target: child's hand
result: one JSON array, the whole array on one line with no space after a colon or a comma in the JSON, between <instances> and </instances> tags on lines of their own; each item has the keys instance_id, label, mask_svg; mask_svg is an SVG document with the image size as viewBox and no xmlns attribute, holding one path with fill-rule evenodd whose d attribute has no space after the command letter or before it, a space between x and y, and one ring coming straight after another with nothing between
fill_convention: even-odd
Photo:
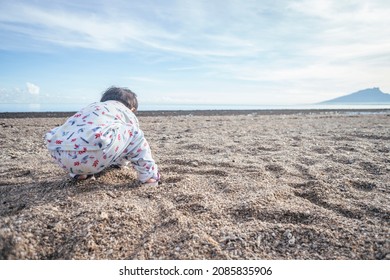
<instances>
[{"instance_id":1,"label":"child's hand","mask_svg":"<svg viewBox=\"0 0 390 280\"><path fill-rule=\"evenodd\" d=\"M161 177L159 172L157 176L158 177L157 179L151 178L146 181L143 183L141 184L144 186L158 186L160 179Z\"/></svg>"},{"instance_id":2,"label":"child's hand","mask_svg":"<svg viewBox=\"0 0 390 280\"><path fill-rule=\"evenodd\" d=\"M144 183L153 183L157 182L155 179L151 178Z\"/></svg>"}]
</instances>

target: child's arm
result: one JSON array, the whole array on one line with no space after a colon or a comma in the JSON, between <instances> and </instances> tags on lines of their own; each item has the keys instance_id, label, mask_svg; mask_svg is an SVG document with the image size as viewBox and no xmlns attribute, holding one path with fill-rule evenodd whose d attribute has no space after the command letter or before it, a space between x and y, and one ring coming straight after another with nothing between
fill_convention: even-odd
<instances>
[{"instance_id":1,"label":"child's arm","mask_svg":"<svg viewBox=\"0 0 390 280\"><path fill-rule=\"evenodd\" d=\"M149 145L144 136L142 131L138 130L136 134L134 131L134 137L131 143L128 147L128 152L124 156L125 159L130 161L137 172L139 181L143 183L149 183L159 181L160 177L158 173L158 168L153 158Z\"/></svg>"}]
</instances>

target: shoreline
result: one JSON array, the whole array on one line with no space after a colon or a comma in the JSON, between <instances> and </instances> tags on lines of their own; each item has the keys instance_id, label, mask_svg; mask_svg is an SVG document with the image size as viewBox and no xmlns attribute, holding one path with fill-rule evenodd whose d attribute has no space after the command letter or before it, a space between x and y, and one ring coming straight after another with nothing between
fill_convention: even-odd
<instances>
[{"instance_id":1,"label":"shoreline","mask_svg":"<svg viewBox=\"0 0 390 280\"><path fill-rule=\"evenodd\" d=\"M141 111L137 112L137 116L148 116L146 117L155 116L184 116L188 115L195 116L216 116L239 115L248 115L252 114L257 115L291 115L331 114L390 114L390 109L276 109L238 110L231 109L233 110L167 110L145 111ZM70 111L66 112L0 112L0 119L19 118L55 118L68 117L76 113L76 111Z\"/></svg>"}]
</instances>

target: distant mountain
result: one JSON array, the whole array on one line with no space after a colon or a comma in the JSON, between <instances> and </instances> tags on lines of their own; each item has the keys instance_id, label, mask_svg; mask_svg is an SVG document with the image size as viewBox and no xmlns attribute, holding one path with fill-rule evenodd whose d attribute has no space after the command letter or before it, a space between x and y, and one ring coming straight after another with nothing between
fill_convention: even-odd
<instances>
[{"instance_id":1,"label":"distant mountain","mask_svg":"<svg viewBox=\"0 0 390 280\"><path fill-rule=\"evenodd\" d=\"M333 99L329 100L319 103L320 104L365 104L369 103L371 104L376 103L374 104L383 103L389 103L390 105L390 94L384 93L377 87L373 87L375 88L371 88L362 90L343 96Z\"/></svg>"}]
</instances>

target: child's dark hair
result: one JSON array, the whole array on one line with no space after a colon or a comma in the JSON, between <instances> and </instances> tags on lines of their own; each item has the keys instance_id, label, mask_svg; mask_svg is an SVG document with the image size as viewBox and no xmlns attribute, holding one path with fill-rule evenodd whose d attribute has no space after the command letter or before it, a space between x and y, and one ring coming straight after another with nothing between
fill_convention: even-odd
<instances>
[{"instance_id":1,"label":"child's dark hair","mask_svg":"<svg viewBox=\"0 0 390 280\"><path fill-rule=\"evenodd\" d=\"M113 86L109 88L104 92L100 101L102 102L111 100L115 100L120 102L122 103L131 110L135 110L135 112L138 108L138 103L136 94L129 89L126 88L116 87Z\"/></svg>"}]
</instances>

